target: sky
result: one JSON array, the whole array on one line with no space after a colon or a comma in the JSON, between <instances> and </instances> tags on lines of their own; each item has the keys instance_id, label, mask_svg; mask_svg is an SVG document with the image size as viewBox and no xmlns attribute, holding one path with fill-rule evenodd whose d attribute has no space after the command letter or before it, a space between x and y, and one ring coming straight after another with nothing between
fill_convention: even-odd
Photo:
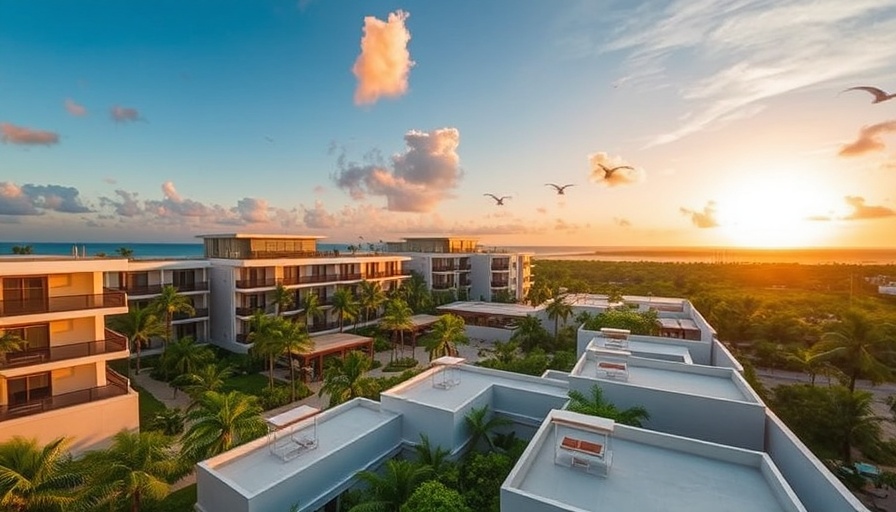
<instances>
[{"instance_id":1,"label":"sky","mask_svg":"<svg viewBox=\"0 0 896 512\"><path fill-rule=\"evenodd\" d=\"M838 247L896 247L896 98L879 102L863 85L896 94L896 4L890 0L634 0L278 1L0 1L0 242L60 241L191 242L199 234L244 232L325 235L330 242L394 240L410 236L468 236L488 245Z\"/></svg>"}]
</instances>

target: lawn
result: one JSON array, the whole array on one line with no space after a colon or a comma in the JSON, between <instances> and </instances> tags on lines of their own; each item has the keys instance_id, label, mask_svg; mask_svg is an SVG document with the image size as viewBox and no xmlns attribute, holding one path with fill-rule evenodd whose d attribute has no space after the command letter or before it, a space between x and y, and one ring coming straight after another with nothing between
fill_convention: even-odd
<instances>
[{"instance_id":1,"label":"lawn","mask_svg":"<svg viewBox=\"0 0 896 512\"><path fill-rule=\"evenodd\" d=\"M269 387L269 380L267 376L259 373L250 373L243 375L239 375L231 377L226 380L225 386L227 390L235 390L247 394L257 396L261 395L265 389Z\"/></svg>"},{"instance_id":2,"label":"lawn","mask_svg":"<svg viewBox=\"0 0 896 512\"><path fill-rule=\"evenodd\" d=\"M139 393L139 407L140 425L144 427L150 425L157 414L167 409L166 406L152 395L149 391L131 382L131 386Z\"/></svg>"},{"instance_id":3,"label":"lawn","mask_svg":"<svg viewBox=\"0 0 896 512\"><path fill-rule=\"evenodd\" d=\"M169 494L165 499L160 502L143 507L144 512L193 512L195 504L197 500L197 488L196 484L192 484Z\"/></svg>"}]
</instances>

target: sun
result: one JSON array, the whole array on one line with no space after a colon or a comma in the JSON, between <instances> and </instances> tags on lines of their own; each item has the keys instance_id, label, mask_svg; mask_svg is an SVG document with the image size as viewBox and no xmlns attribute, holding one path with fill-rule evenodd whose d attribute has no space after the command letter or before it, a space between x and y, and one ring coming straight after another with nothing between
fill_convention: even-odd
<instances>
[{"instance_id":1,"label":"sun","mask_svg":"<svg viewBox=\"0 0 896 512\"><path fill-rule=\"evenodd\" d=\"M732 184L716 205L716 218L721 233L729 244L744 247L768 248L803 247L820 245L828 238L829 230L827 223L809 220L812 215L823 210L830 197L826 184L815 182L801 174L768 172Z\"/></svg>"}]
</instances>

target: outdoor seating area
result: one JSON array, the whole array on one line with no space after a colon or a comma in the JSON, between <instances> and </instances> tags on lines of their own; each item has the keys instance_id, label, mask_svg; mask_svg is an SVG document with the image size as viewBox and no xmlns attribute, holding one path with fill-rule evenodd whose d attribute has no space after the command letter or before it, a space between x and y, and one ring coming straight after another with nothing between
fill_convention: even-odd
<instances>
[{"instance_id":1,"label":"outdoor seating area","mask_svg":"<svg viewBox=\"0 0 896 512\"><path fill-rule=\"evenodd\" d=\"M629 374L628 367L628 360L631 354L627 351L598 348L590 348L588 352L593 356L597 368L596 373L597 377L621 381L628 381Z\"/></svg>"},{"instance_id":2,"label":"outdoor seating area","mask_svg":"<svg viewBox=\"0 0 896 512\"><path fill-rule=\"evenodd\" d=\"M612 452L610 448L610 440L615 424L612 420L600 418L596 425L582 423L570 416L562 414L566 411L557 411L552 421L554 430L555 446L554 463L560 465L565 466L591 474L606 477L612 462Z\"/></svg>"},{"instance_id":3,"label":"outdoor seating area","mask_svg":"<svg viewBox=\"0 0 896 512\"><path fill-rule=\"evenodd\" d=\"M603 345L608 349L627 350L629 345L628 340L630 334L630 330L604 327L600 329L601 336L605 338Z\"/></svg>"},{"instance_id":4,"label":"outdoor seating area","mask_svg":"<svg viewBox=\"0 0 896 512\"><path fill-rule=\"evenodd\" d=\"M461 383L460 377L461 373L458 366L467 360L463 358L446 356L432 360L431 366L438 368L432 375L432 384L434 388L441 389L449 389L455 387Z\"/></svg>"},{"instance_id":5,"label":"outdoor seating area","mask_svg":"<svg viewBox=\"0 0 896 512\"><path fill-rule=\"evenodd\" d=\"M317 427L317 416L319 409L308 406L300 406L275 416L267 419L269 431L269 446L271 454L279 458L284 462L294 459L303 453L318 446Z\"/></svg>"}]
</instances>

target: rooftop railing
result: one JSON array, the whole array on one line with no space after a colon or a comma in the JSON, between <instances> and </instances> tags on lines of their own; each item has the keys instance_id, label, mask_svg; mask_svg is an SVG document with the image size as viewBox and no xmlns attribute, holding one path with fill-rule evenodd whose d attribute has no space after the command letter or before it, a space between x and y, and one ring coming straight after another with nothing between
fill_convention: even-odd
<instances>
[{"instance_id":1,"label":"rooftop railing","mask_svg":"<svg viewBox=\"0 0 896 512\"><path fill-rule=\"evenodd\" d=\"M118 291L106 291L105 293L97 294L54 296L37 299L13 299L0 301L0 317L4 317L55 312L61 312L103 308L126 307L126 296L124 292Z\"/></svg>"},{"instance_id":2,"label":"rooftop railing","mask_svg":"<svg viewBox=\"0 0 896 512\"><path fill-rule=\"evenodd\" d=\"M6 353L5 362L0 358L0 368L13 368L64 360L122 351L127 349L127 337L106 328L105 333L106 338L101 340L53 346Z\"/></svg>"},{"instance_id":3,"label":"rooftop railing","mask_svg":"<svg viewBox=\"0 0 896 512\"><path fill-rule=\"evenodd\" d=\"M107 368L106 373L107 384L105 385L22 402L12 405L6 405L0 406L0 422L26 416L38 414L49 411L102 400L113 397L127 395L129 387L128 379Z\"/></svg>"}]
</instances>

